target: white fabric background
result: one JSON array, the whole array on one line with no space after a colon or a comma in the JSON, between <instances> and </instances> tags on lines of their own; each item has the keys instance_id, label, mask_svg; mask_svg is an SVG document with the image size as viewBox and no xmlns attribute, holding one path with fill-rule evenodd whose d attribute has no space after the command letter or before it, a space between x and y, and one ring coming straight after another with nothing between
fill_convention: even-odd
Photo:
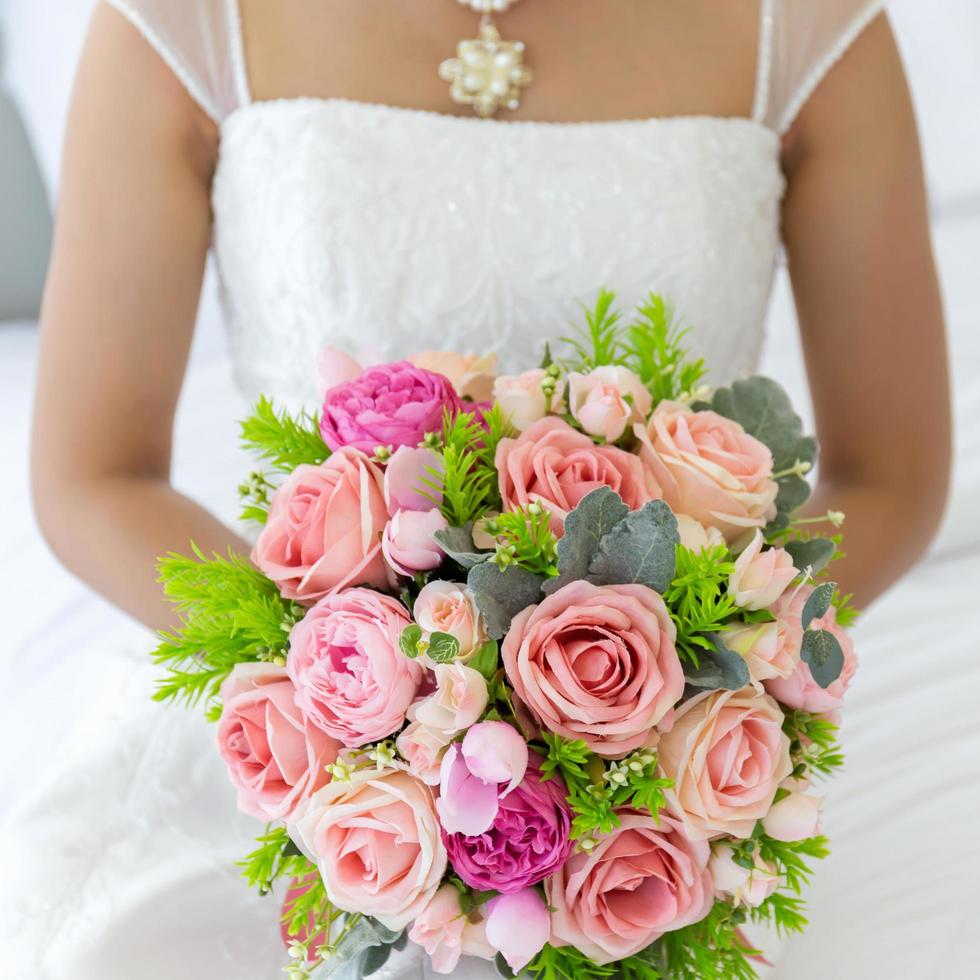
<instances>
[{"instance_id":1,"label":"white fabric background","mask_svg":"<svg viewBox=\"0 0 980 980\"><path fill-rule=\"evenodd\" d=\"M972 0L953 0L941 5L900 0L891 7L919 105L929 176L936 246L950 327L958 425L956 488L942 534L929 559L866 615L856 635L863 662L846 715L849 769L834 788L826 820L837 850L820 871L813 892L813 930L781 959L778 977L834 975L845 980L884 977L964 980L977 974L976 885L980 864L975 832L980 776L977 695L980 691L980 646L964 612L976 604L980 541L980 282L975 274L980 250L980 7ZM0 325L0 512L0 598L4 627L0 649L0 715L10 727L0 768L0 819L19 789L58 747L73 719L45 716L44 706L73 652L99 640L148 642L140 631L60 569L41 544L30 516L26 460L35 336L33 325ZM0 0L8 41L8 81L24 108L50 189L53 193L67 94L91 0ZM234 513L237 459L234 421L244 408L232 389L213 292L208 292L178 420L175 469L177 482L226 517ZM766 369L787 384L799 402L806 396L785 281L781 279L773 306ZM855 921L861 923L862 942L853 943ZM852 937L844 949L836 937Z\"/></svg>"}]
</instances>

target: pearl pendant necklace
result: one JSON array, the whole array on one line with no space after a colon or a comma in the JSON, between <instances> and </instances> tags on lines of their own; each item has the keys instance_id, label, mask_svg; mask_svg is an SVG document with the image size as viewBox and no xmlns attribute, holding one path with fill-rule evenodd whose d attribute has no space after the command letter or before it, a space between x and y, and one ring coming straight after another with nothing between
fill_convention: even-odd
<instances>
[{"instance_id":1,"label":"pearl pendant necklace","mask_svg":"<svg viewBox=\"0 0 980 980\"><path fill-rule=\"evenodd\" d=\"M521 42L503 41L492 19L493 12L505 10L517 0L458 0L482 13L478 39L460 41L457 50L457 56L443 61L439 68L440 78L450 83L450 96L456 104L472 105L477 115L486 118L494 116L501 107L513 110L519 109L522 91L534 79L531 70L523 64L525 45Z\"/></svg>"}]
</instances>

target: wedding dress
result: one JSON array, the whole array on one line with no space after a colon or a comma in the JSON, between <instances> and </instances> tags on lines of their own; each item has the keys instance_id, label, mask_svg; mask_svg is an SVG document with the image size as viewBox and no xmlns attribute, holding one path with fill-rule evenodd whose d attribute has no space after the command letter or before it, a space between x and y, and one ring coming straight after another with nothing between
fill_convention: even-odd
<instances>
[{"instance_id":1,"label":"wedding dress","mask_svg":"<svg viewBox=\"0 0 980 980\"><path fill-rule=\"evenodd\" d=\"M773 272L780 254L780 138L833 64L884 5L878 0L761 0L756 94L751 118L682 117L574 124L486 121L328 98L251 100L236 0L109 0L163 58L198 103L220 125L221 151L213 189L214 253L224 295L228 334L238 384L247 398L262 393L284 401L315 399L315 356L326 343L391 359L421 348L498 351L504 370L537 363L544 340L560 336L600 286L613 286L627 309L652 289L672 298L716 384L752 371L759 353ZM88 662L86 676L99 692L71 691L91 704L60 756L22 799L3 833L6 907L0 908L3 977L44 980L172 980L176 977L249 980L277 977L284 961L273 900L251 896L233 868L262 827L237 813L207 725L191 713L149 702L153 671L141 650ZM429 976L417 950L409 949L377 974L378 980ZM492 976L487 963L461 964L457 977Z\"/></svg>"}]
</instances>

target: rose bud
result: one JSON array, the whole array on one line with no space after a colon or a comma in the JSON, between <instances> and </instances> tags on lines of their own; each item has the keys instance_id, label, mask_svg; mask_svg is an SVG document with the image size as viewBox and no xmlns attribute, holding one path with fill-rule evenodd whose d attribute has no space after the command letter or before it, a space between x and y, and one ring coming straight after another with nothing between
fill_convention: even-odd
<instances>
[{"instance_id":1,"label":"rose bud","mask_svg":"<svg viewBox=\"0 0 980 980\"><path fill-rule=\"evenodd\" d=\"M820 814L823 801L822 797L804 793L792 793L775 804L762 820L764 830L769 837L784 842L794 842L817 836L820 832Z\"/></svg>"},{"instance_id":2,"label":"rose bud","mask_svg":"<svg viewBox=\"0 0 980 980\"><path fill-rule=\"evenodd\" d=\"M550 936L551 924L550 914L541 896L531 887L511 894L505 894L491 900L487 905L486 935L489 943L500 952L514 973L519 974L524 968L543 948Z\"/></svg>"},{"instance_id":3,"label":"rose bud","mask_svg":"<svg viewBox=\"0 0 980 980\"><path fill-rule=\"evenodd\" d=\"M523 737L510 725L505 722L487 721L475 725L469 729L462 743L462 752L471 773L488 783L509 783L502 795L506 796L523 780L529 761L528 746Z\"/></svg>"},{"instance_id":4,"label":"rose bud","mask_svg":"<svg viewBox=\"0 0 980 980\"><path fill-rule=\"evenodd\" d=\"M382 551L387 562L398 573L410 577L418 572L434 569L441 563L444 553L433 537L434 533L449 525L439 510L433 509L426 511L403 510L396 513L387 524L382 537Z\"/></svg>"},{"instance_id":5,"label":"rose bud","mask_svg":"<svg viewBox=\"0 0 980 980\"><path fill-rule=\"evenodd\" d=\"M438 456L432 449L400 446L386 462L384 477L384 496L390 514L394 515L400 510L427 511L442 504L441 480L433 472L441 473L441 464ZM429 483L437 483L439 488L432 487Z\"/></svg>"},{"instance_id":6,"label":"rose bud","mask_svg":"<svg viewBox=\"0 0 980 980\"><path fill-rule=\"evenodd\" d=\"M448 664L437 664L434 670L437 684L437 691L415 707L415 718L421 724L429 728L448 733L455 733L475 724L486 708L489 698L486 680L479 672L459 662Z\"/></svg>"},{"instance_id":7,"label":"rose bud","mask_svg":"<svg viewBox=\"0 0 980 980\"><path fill-rule=\"evenodd\" d=\"M652 407L652 397L638 376L626 368L613 366L600 366L587 374L571 373L568 379L570 412L586 433L612 443L619 439L630 425L644 422Z\"/></svg>"},{"instance_id":8,"label":"rose bud","mask_svg":"<svg viewBox=\"0 0 980 980\"><path fill-rule=\"evenodd\" d=\"M712 855L708 866L716 891L732 897L736 907L742 905L757 907L778 888L780 881L776 868L770 862L762 862L757 856L754 868L750 869L744 868L733 860L733 850L728 844L718 844L713 847Z\"/></svg>"},{"instance_id":9,"label":"rose bud","mask_svg":"<svg viewBox=\"0 0 980 980\"><path fill-rule=\"evenodd\" d=\"M799 574L788 552L781 548L761 549L764 543L761 531L756 530L750 543L736 560L734 570L729 580L728 589L740 607L751 610L765 609L773 605L782 595L788 585Z\"/></svg>"}]
</instances>

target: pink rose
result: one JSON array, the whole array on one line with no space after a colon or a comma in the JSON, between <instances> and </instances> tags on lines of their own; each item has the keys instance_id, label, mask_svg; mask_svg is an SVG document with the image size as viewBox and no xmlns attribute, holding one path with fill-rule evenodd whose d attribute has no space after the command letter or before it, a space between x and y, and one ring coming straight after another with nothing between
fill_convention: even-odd
<instances>
[{"instance_id":1,"label":"pink rose","mask_svg":"<svg viewBox=\"0 0 980 980\"><path fill-rule=\"evenodd\" d=\"M440 769L443 753L452 739L452 734L426 727L416 719L415 714L418 707L424 701L417 701L408 709L407 718L409 723L396 739L396 749L407 763L412 774L430 786L437 786L440 781Z\"/></svg>"},{"instance_id":2,"label":"pink rose","mask_svg":"<svg viewBox=\"0 0 980 980\"><path fill-rule=\"evenodd\" d=\"M713 885L707 867L711 851L707 843L688 839L679 820L661 814L659 825L650 815L621 810L621 826L602 838L591 852L576 852L545 884L547 902L552 908L552 941L571 945L601 965L631 956L650 945L664 933L698 922L706 916L713 905Z\"/></svg>"},{"instance_id":3,"label":"pink rose","mask_svg":"<svg viewBox=\"0 0 980 980\"><path fill-rule=\"evenodd\" d=\"M409 361L417 367L447 377L461 397L474 402L485 402L491 400L496 369L496 355L465 355L454 352L440 351L424 351L410 357Z\"/></svg>"},{"instance_id":4,"label":"pink rose","mask_svg":"<svg viewBox=\"0 0 980 980\"><path fill-rule=\"evenodd\" d=\"M353 589L321 599L292 630L286 669L297 688L296 702L318 727L351 748L382 739L401 727L422 679L423 667L403 655L398 646L401 633L411 622L403 606L393 598L365 589Z\"/></svg>"},{"instance_id":5,"label":"pink rose","mask_svg":"<svg viewBox=\"0 0 980 980\"><path fill-rule=\"evenodd\" d=\"M441 430L445 412L457 413L463 405L450 381L442 375L418 368L405 361L368 368L356 380L342 383L326 392L321 416L321 433L328 447L334 450L350 445L367 453L373 453L379 447L417 446L427 433Z\"/></svg>"},{"instance_id":6,"label":"pink rose","mask_svg":"<svg viewBox=\"0 0 980 980\"><path fill-rule=\"evenodd\" d=\"M647 426L638 425L633 428L641 444L640 455L662 490L663 498L674 512L684 513L704 525L717 527L730 543L748 528L761 527L775 516L778 487L772 478L773 462L770 450L758 440L747 434L739 424L712 411L695 411L674 402L660 402Z\"/></svg>"},{"instance_id":7,"label":"pink rose","mask_svg":"<svg viewBox=\"0 0 980 980\"><path fill-rule=\"evenodd\" d=\"M274 493L267 522L254 547L252 560L278 587L284 597L306 603L314 602L329 592L360 583L386 589L392 583L383 559L379 539L387 519L380 470L360 451L343 448L319 466L300 465Z\"/></svg>"},{"instance_id":8,"label":"pink rose","mask_svg":"<svg viewBox=\"0 0 980 980\"><path fill-rule=\"evenodd\" d=\"M523 779L529 764L528 742L510 725L501 721L487 721L471 726L463 739L461 750L470 772L485 782L499 784L508 784L501 795L506 797Z\"/></svg>"},{"instance_id":9,"label":"pink rose","mask_svg":"<svg viewBox=\"0 0 980 980\"><path fill-rule=\"evenodd\" d=\"M444 755L441 766L437 810L443 830L450 835L460 834L469 837L479 837L491 828L499 812L499 787L478 777L470 770L466 760L455 743L451 744Z\"/></svg>"},{"instance_id":10,"label":"pink rose","mask_svg":"<svg viewBox=\"0 0 980 980\"><path fill-rule=\"evenodd\" d=\"M550 938L551 926L550 914L538 892L531 888L525 888L520 891L495 897L487 903L486 935L491 945L501 953L513 972L518 975L532 959L539 954Z\"/></svg>"},{"instance_id":11,"label":"pink rose","mask_svg":"<svg viewBox=\"0 0 980 980\"><path fill-rule=\"evenodd\" d=\"M788 552L775 546L762 551L764 540L761 532L757 529L750 543L735 561L735 567L728 584L728 590L740 607L749 610L767 609L776 602L798 573Z\"/></svg>"},{"instance_id":12,"label":"pink rose","mask_svg":"<svg viewBox=\"0 0 980 980\"><path fill-rule=\"evenodd\" d=\"M340 744L309 723L294 701L295 689L285 669L269 664L237 664L222 686L223 711L218 727L218 750L228 767L231 780L238 790L238 805L243 812L266 821L282 820L329 779L324 767L334 762L340 749Z\"/></svg>"},{"instance_id":13,"label":"pink rose","mask_svg":"<svg viewBox=\"0 0 980 980\"><path fill-rule=\"evenodd\" d=\"M681 546L697 554L726 544L724 537L716 527L705 527L694 519L682 514L676 514Z\"/></svg>"},{"instance_id":14,"label":"pink rose","mask_svg":"<svg viewBox=\"0 0 980 980\"><path fill-rule=\"evenodd\" d=\"M493 951L489 948L485 936L485 922L473 923L461 909L459 889L448 884L441 887L411 927L408 938L425 949L431 960L434 973L446 975L452 974L463 955L476 955L488 959L493 958Z\"/></svg>"},{"instance_id":15,"label":"pink rose","mask_svg":"<svg viewBox=\"0 0 980 980\"><path fill-rule=\"evenodd\" d=\"M587 374L571 373L568 377L570 413L588 435L603 439L610 444L617 441L631 425L644 422L652 407L652 396L638 376L627 368L615 366L600 366Z\"/></svg>"},{"instance_id":16,"label":"pink rose","mask_svg":"<svg viewBox=\"0 0 980 980\"><path fill-rule=\"evenodd\" d=\"M427 511L442 504L441 478L436 474L442 474L441 458L431 449L400 446L385 465L384 480L384 494L389 513L393 515L400 510ZM437 489L429 484L438 484Z\"/></svg>"},{"instance_id":17,"label":"pink rose","mask_svg":"<svg viewBox=\"0 0 980 980\"><path fill-rule=\"evenodd\" d=\"M493 387L493 399L517 430L521 433L550 413L561 413L564 408L563 396L564 382L553 378L545 369L533 369L518 375L497 377Z\"/></svg>"},{"instance_id":18,"label":"pink rose","mask_svg":"<svg viewBox=\"0 0 980 980\"><path fill-rule=\"evenodd\" d=\"M820 815L824 798L810 794L794 792L775 803L770 811L763 818L763 828L768 836L776 840L787 842L794 842L820 835Z\"/></svg>"},{"instance_id":19,"label":"pink rose","mask_svg":"<svg viewBox=\"0 0 980 980\"><path fill-rule=\"evenodd\" d=\"M648 742L652 728L664 719L682 696L685 681L674 643L676 630L661 596L646 587L635 585L597 586L578 580L517 615L501 647L507 677L518 695L545 728L566 738L584 740L591 750L603 756L621 757Z\"/></svg>"},{"instance_id":20,"label":"pink rose","mask_svg":"<svg viewBox=\"0 0 980 980\"><path fill-rule=\"evenodd\" d=\"M744 868L733 860L734 849L728 844L721 843L713 845L709 868L716 892L731 898L735 907L742 906L757 907L778 889L780 882L778 871L772 863L764 861L756 854L754 865L751 869Z\"/></svg>"},{"instance_id":21,"label":"pink rose","mask_svg":"<svg viewBox=\"0 0 980 980\"><path fill-rule=\"evenodd\" d=\"M722 636L725 645L742 656L748 667L752 680L761 681L779 677L788 677L794 672L800 661L801 631L787 628L786 624L777 620L769 623L755 624L737 624L726 628Z\"/></svg>"},{"instance_id":22,"label":"pink rose","mask_svg":"<svg viewBox=\"0 0 980 980\"><path fill-rule=\"evenodd\" d=\"M724 835L740 838L750 837L757 821L769 811L781 781L792 773L789 738L782 732L783 714L773 699L748 687L737 691L720 690L696 695L677 710L673 727L660 736L659 762L665 776L673 781L673 787L665 791L669 809L683 822L689 838L702 840Z\"/></svg>"},{"instance_id":23,"label":"pink rose","mask_svg":"<svg viewBox=\"0 0 980 980\"><path fill-rule=\"evenodd\" d=\"M413 611L414 618L425 634L440 632L453 636L459 642L459 659L464 662L488 640L483 621L472 594L465 585L435 580L423 587L415 601Z\"/></svg>"},{"instance_id":24,"label":"pink rose","mask_svg":"<svg viewBox=\"0 0 980 980\"><path fill-rule=\"evenodd\" d=\"M817 714L833 711L840 708L858 667L858 660L850 635L837 623L835 606L830 606L824 616L811 622L810 629L829 631L840 644L844 659L841 675L825 689L820 687L813 678L809 666L799 659L791 676L766 679L765 686L769 694L788 707ZM778 621L799 635L802 644L801 614L806 601L813 590L813 586L802 586L789 595L784 595L776 604L772 610Z\"/></svg>"},{"instance_id":25,"label":"pink rose","mask_svg":"<svg viewBox=\"0 0 980 980\"><path fill-rule=\"evenodd\" d=\"M426 511L399 511L391 518L384 530L381 544L383 555L389 566L401 575L412 577L418 572L438 568L445 554L434 538L436 532L448 527L448 523L437 508Z\"/></svg>"},{"instance_id":26,"label":"pink rose","mask_svg":"<svg viewBox=\"0 0 980 980\"><path fill-rule=\"evenodd\" d=\"M486 708L489 700L487 682L481 673L459 662L445 664L437 664L434 670L437 688L433 694L417 705L415 712L416 719L426 727L449 733L461 731L475 724Z\"/></svg>"},{"instance_id":27,"label":"pink rose","mask_svg":"<svg viewBox=\"0 0 980 980\"><path fill-rule=\"evenodd\" d=\"M532 424L518 439L503 439L497 447L496 461L504 509L512 510L536 501L552 513L551 529L558 535L562 533L565 517L587 494L601 486L607 486L617 492L631 510L639 509L645 503L660 496L658 488L637 457L613 446L596 446L589 437L575 430L561 419L550 417Z\"/></svg>"},{"instance_id":28,"label":"pink rose","mask_svg":"<svg viewBox=\"0 0 980 980\"><path fill-rule=\"evenodd\" d=\"M343 910L373 916L389 929L400 931L421 914L437 892L447 865L447 854L441 839L432 793L420 780L398 769L383 770L365 769L355 771L347 781L334 780L315 794L298 817L289 825L290 834L317 863L329 899Z\"/></svg>"}]
</instances>

